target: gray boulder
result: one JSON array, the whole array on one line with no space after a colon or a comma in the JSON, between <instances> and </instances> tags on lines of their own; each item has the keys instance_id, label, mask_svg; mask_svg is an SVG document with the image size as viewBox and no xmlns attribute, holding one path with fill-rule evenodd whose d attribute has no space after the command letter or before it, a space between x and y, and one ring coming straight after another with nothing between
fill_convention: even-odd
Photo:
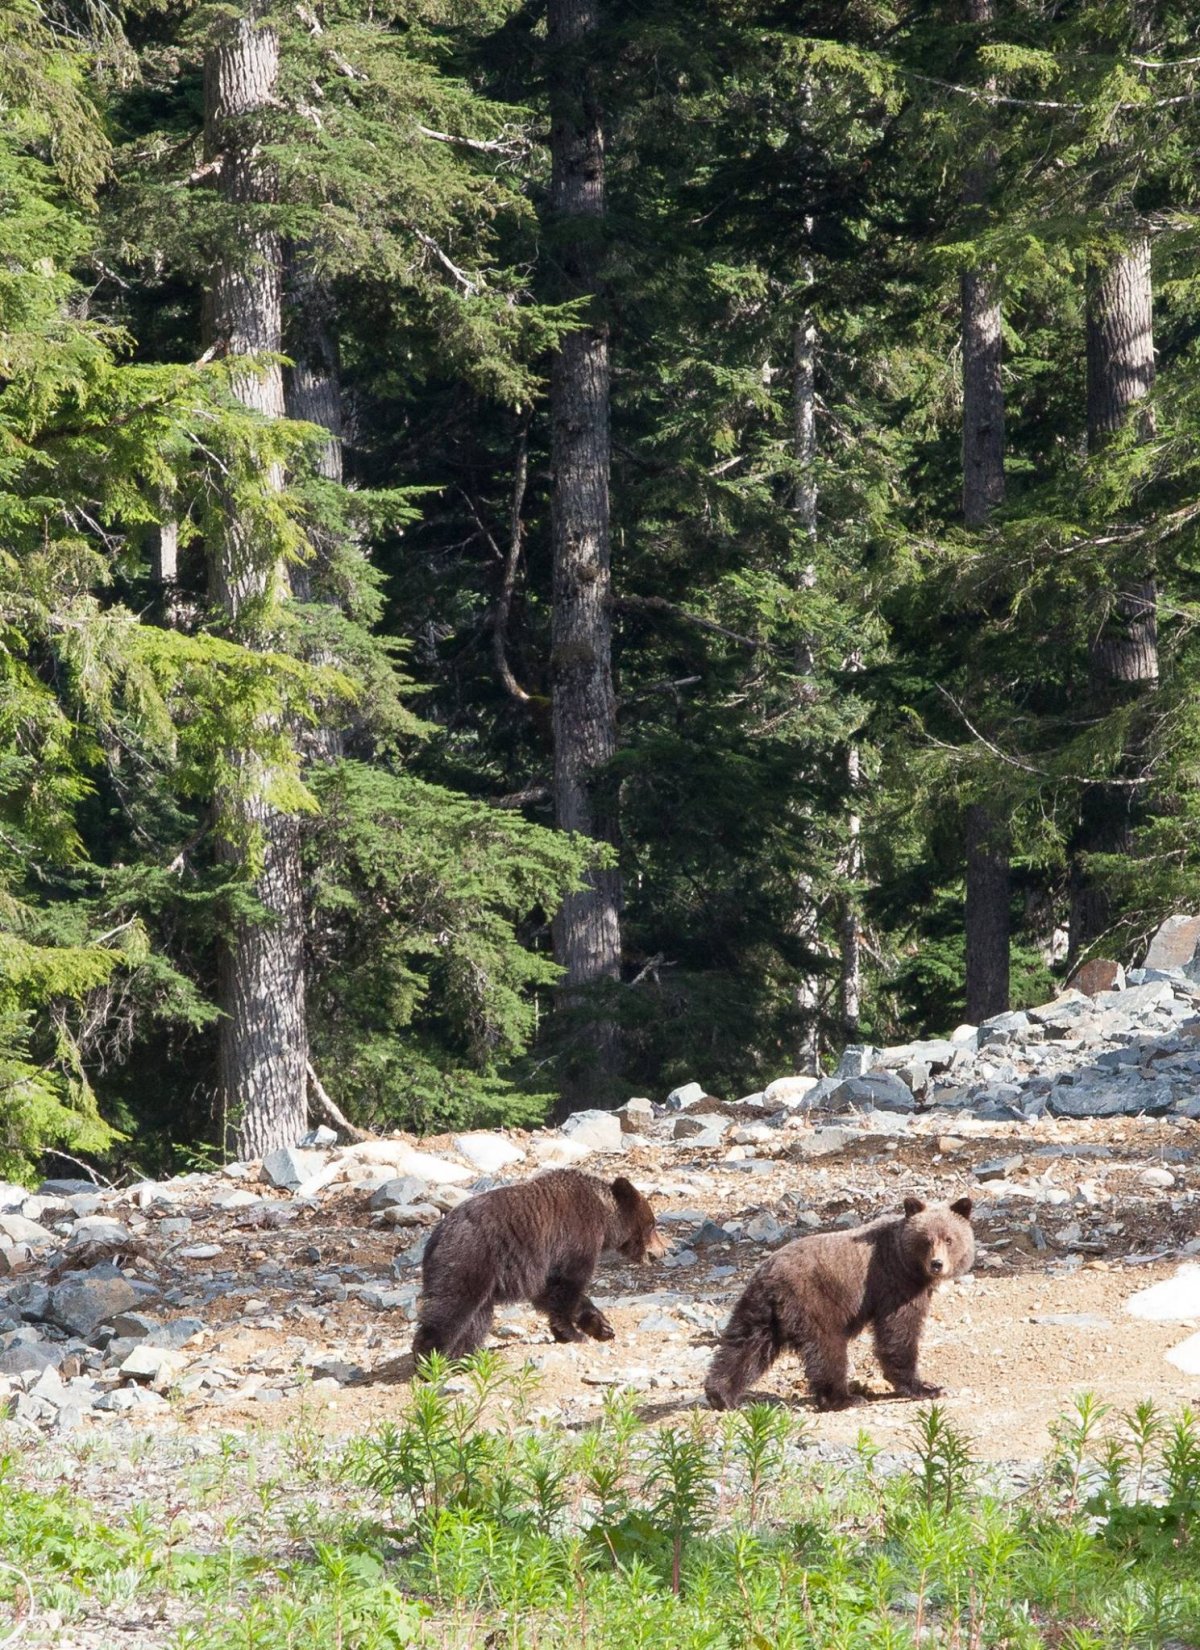
<instances>
[{"instance_id":1,"label":"gray boulder","mask_svg":"<svg viewBox=\"0 0 1200 1650\"><path fill-rule=\"evenodd\" d=\"M618 1153L624 1151L624 1141L621 1121L615 1112L592 1109L571 1114L560 1126L560 1133L576 1144L585 1146L594 1151L604 1153Z\"/></svg>"},{"instance_id":2,"label":"gray boulder","mask_svg":"<svg viewBox=\"0 0 1200 1650\"><path fill-rule=\"evenodd\" d=\"M422 1180L412 1176L405 1176L390 1179L376 1189L370 1197L368 1207L373 1210L380 1210L420 1203L426 1198L428 1188Z\"/></svg>"},{"instance_id":3,"label":"gray boulder","mask_svg":"<svg viewBox=\"0 0 1200 1650\"><path fill-rule=\"evenodd\" d=\"M1031 1039L1032 1024L1029 1015L1022 1011L1014 1011L994 1016L983 1022L977 1031L977 1045L979 1049L996 1045L1002 1046Z\"/></svg>"},{"instance_id":4,"label":"gray boulder","mask_svg":"<svg viewBox=\"0 0 1200 1650\"><path fill-rule=\"evenodd\" d=\"M875 1109L902 1112L916 1111L916 1100L907 1085L895 1073L875 1071L864 1077L850 1079L841 1083L830 1097L830 1107L835 1110L857 1108Z\"/></svg>"},{"instance_id":5,"label":"gray boulder","mask_svg":"<svg viewBox=\"0 0 1200 1650\"><path fill-rule=\"evenodd\" d=\"M294 1189L317 1174L324 1164L324 1160L318 1153L302 1151L298 1148L284 1147L266 1155L262 1163L262 1176L275 1186L284 1189Z\"/></svg>"},{"instance_id":6,"label":"gray boulder","mask_svg":"<svg viewBox=\"0 0 1200 1650\"><path fill-rule=\"evenodd\" d=\"M114 1266L102 1265L81 1273L68 1274L50 1292L45 1311L46 1320L86 1340L99 1326L111 1320L114 1316L158 1297L158 1291L151 1285L129 1279Z\"/></svg>"},{"instance_id":7,"label":"gray boulder","mask_svg":"<svg viewBox=\"0 0 1200 1650\"><path fill-rule=\"evenodd\" d=\"M849 1045L843 1050L834 1075L842 1079L862 1077L876 1064L876 1050L870 1045Z\"/></svg>"}]
</instances>

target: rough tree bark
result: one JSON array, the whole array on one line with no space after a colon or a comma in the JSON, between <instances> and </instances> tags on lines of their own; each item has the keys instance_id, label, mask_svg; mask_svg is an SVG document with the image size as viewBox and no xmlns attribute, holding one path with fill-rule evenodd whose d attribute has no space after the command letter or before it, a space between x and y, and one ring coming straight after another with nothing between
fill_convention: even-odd
<instances>
[{"instance_id":1,"label":"rough tree bark","mask_svg":"<svg viewBox=\"0 0 1200 1650\"><path fill-rule=\"evenodd\" d=\"M857 800L862 785L861 762L858 746L851 742L846 751L846 777L849 812L847 822L847 845L843 863L846 888L841 902L840 997L841 1019L847 1039L852 1042L858 1037L861 1011L861 943L862 933L857 886L863 871L860 816Z\"/></svg>"},{"instance_id":2,"label":"rough tree bark","mask_svg":"<svg viewBox=\"0 0 1200 1650\"><path fill-rule=\"evenodd\" d=\"M262 920L233 919L218 960L219 1039L217 1076L223 1113L241 1157L254 1157L296 1141L305 1129L307 1044L303 963L303 914L298 822L266 801L272 774L244 751L233 756L243 769L241 785L216 799L230 853L244 863L254 853L253 893L263 911ZM281 348L281 252L279 240L256 209L272 201L272 180L257 151L258 123L275 101L279 61L279 39L256 3L225 22L205 58L205 159L217 165L217 188L232 222L212 272L206 307L207 342L232 357L278 354ZM221 536L209 547L209 590L230 634L252 646L269 646L262 615L286 593L287 575L280 564L265 562L231 504ZM270 419L284 415L282 374L277 363L234 378L234 393L246 407ZM281 489L283 475L272 466L265 484Z\"/></svg>"},{"instance_id":3,"label":"rough tree bark","mask_svg":"<svg viewBox=\"0 0 1200 1650\"><path fill-rule=\"evenodd\" d=\"M285 351L292 364L284 369L284 405L288 418L313 424L328 432L316 455L316 474L339 485L344 475L343 454L344 415L339 357L334 330L333 299L326 284L317 276L308 248L288 245L284 258ZM344 754L344 741L340 730L327 721L308 726L298 735L305 758L310 761L335 761ZM292 593L299 602L312 600L312 564L293 564L288 569ZM318 532L312 536L315 556L328 562L335 547ZM326 648L309 655L318 663L333 663L333 654Z\"/></svg>"},{"instance_id":4,"label":"rough tree bark","mask_svg":"<svg viewBox=\"0 0 1200 1650\"><path fill-rule=\"evenodd\" d=\"M982 266L963 271L960 281L963 376L963 518L969 528L982 528L1004 497L1004 396L1001 376L1002 332L998 285L993 268ZM1009 1008L1010 972L1010 878L1007 828L983 804L975 803L966 810L965 989L967 1019L976 1023ZM996 150L986 135L978 153L964 171L963 202L977 221L982 221L995 182ZM994 19L994 0L966 0L966 21L981 27Z\"/></svg>"},{"instance_id":5,"label":"rough tree bark","mask_svg":"<svg viewBox=\"0 0 1200 1650\"><path fill-rule=\"evenodd\" d=\"M1155 375L1150 241L1147 233L1137 231L1123 251L1089 269L1086 316L1088 441L1091 451L1100 451L1134 416L1139 437L1146 438L1154 431L1151 408L1138 406L1151 392ZM1137 693L1153 690L1158 680L1156 585L1151 567L1122 580L1120 589L1102 592L1089 659L1091 697L1097 713ZM1084 796L1076 845L1079 854L1122 854L1131 846L1130 791L1125 787L1097 784ZM1111 906L1103 886L1077 857L1072 867L1068 954L1073 960L1106 930Z\"/></svg>"},{"instance_id":6,"label":"rough tree bark","mask_svg":"<svg viewBox=\"0 0 1200 1650\"><path fill-rule=\"evenodd\" d=\"M798 467L791 505L810 545L816 539L818 496L814 467L817 452L815 386L817 331L812 313L805 308L793 329L792 370L793 453ZM801 977L794 996L802 1031L796 1057L798 1072L819 1075L820 1045L820 979L815 976ZM798 905L794 925L797 936L813 955L821 946L818 915L812 878L804 873L798 879ZM796 668L801 680L812 675L814 665L813 648L807 640L798 649ZM804 562L798 577L801 588L810 588L816 579L813 563ZM803 264L799 276L805 290L812 285L812 266Z\"/></svg>"},{"instance_id":7,"label":"rough tree bark","mask_svg":"<svg viewBox=\"0 0 1200 1650\"><path fill-rule=\"evenodd\" d=\"M1116 253L1092 260L1087 273L1086 334L1088 444L1097 453L1133 420L1135 433L1142 441L1153 435L1153 412L1147 401L1155 379L1151 237L1126 188L1103 208L1111 229L1116 229L1123 244ZM1096 715L1155 689L1158 680L1157 597L1153 563L1125 571L1114 588L1098 592L1096 620L1089 651L1090 698ZM1124 787L1097 784L1083 798L1071 875L1068 958L1075 959L1106 930L1111 910L1106 890L1080 858L1089 854L1125 854L1131 849L1131 792ZM1131 46L1144 55L1152 45L1152 0L1131 0L1129 16ZM1117 167L1122 162L1119 141L1114 139L1109 157Z\"/></svg>"},{"instance_id":8,"label":"rough tree bark","mask_svg":"<svg viewBox=\"0 0 1200 1650\"><path fill-rule=\"evenodd\" d=\"M595 785L617 748L616 708L611 659L611 590L609 524L609 331L598 302L605 203L603 124L593 55L599 26L599 0L550 0L547 9L552 170L550 198L551 222L564 295L592 300L586 324L566 336L556 354L551 373L553 594L551 667L555 815L559 828L611 843L617 840L616 807ZM590 872L584 888L566 898L554 922L555 957L565 970L566 992L620 978L620 874L613 869ZM620 1061L616 1028L596 1021L584 1032L591 1064L580 1080L580 1094L604 1097Z\"/></svg>"}]
</instances>

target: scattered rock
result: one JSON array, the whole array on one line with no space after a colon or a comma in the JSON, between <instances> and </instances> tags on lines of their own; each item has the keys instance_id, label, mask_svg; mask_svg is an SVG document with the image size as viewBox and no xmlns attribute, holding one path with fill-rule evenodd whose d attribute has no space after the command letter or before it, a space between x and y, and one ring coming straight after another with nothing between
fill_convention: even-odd
<instances>
[{"instance_id":1,"label":"scattered rock","mask_svg":"<svg viewBox=\"0 0 1200 1650\"><path fill-rule=\"evenodd\" d=\"M770 1212L764 1212L748 1222L744 1229L744 1235L756 1242L769 1245L778 1243L791 1234Z\"/></svg>"},{"instance_id":2,"label":"scattered rock","mask_svg":"<svg viewBox=\"0 0 1200 1650\"><path fill-rule=\"evenodd\" d=\"M713 1134L715 1129L717 1142L722 1138L727 1123L708 1116L694 1116L685 1114L673 1119L671 1127L671 1138L683 1141Z\"/></svg>"},{"instance_id":3,"label":"scattered rock","mask_svg":"<svg viewBox=\"0 0 1200 1650\"><path fill-rule=\"evenodd\" d=\"M622 1152L625 1148L621 1123L615 1112L592 1109L574 1113L567 1117L560 1127L560 1133L575 1144L583 1145L594 1151L605 1153Z\"/></svg>"},{"instance_id":4,"label":"scattered rock","mask_svg":"<svg viewBox=\"0 0 1200 1650\"><path fill-rule=\"evenodd\" d=\"M876 1051L869 1045L848 1045L843 1051L838 1063L835 1074L838 1078L847 1079L863 1077L875 1065Z\"/></svg>"},{"instance_id":5,"label":"scattered rock","mask_svg":"<svg viewBox=\"0 0 1200 1650\"><path fill-rule=\"evenodd\" d=\"M313 1176L324 1167L323 1161L316 1153L303 1151L297 1148L285 1147L268 1154L262 1161L262 1175L271 1185L284 1189L294 1189Z\"/></svg>"},{"instance_id":6,"label":"scattered rock","mask_svg":"<svg viewBox=\"0 0 1200 1650\"><path fill-rule=\"evenodd\" d=\"M410 1205L424 1200L427 1190L425 1182L413 1176L405 1176L387 1180L372 1193L369 1199L368 1207L373 1210L381 1210Z\"/></svg>"},{"instance_id":7,"label":"scattered rock","mask_svg":"<svg viewBox=\"0 0 1200 1650\"><path fill-rule=\"evenodd\" d=\"M169 1383L185 1367L186 1359L180 1352L167 1348L143 1344L134 1348L120 1365L120 1373L128 1378L148 1381L153 1385L161 1387Z\"/></svg>"},{"instance_id":8,"label":"scattered rock","mask_svg":"<svg viewBox=\"0 0 1200 1650\"><path fill-rule=\"evenodd\" d=\"M862 1138L860 1131L838 1126L828 1126L815 1129L810 1135L803 1136L789 1148L788 1156L794 1158L829 1155L843 1150L854 1141Z\"/></svg>"},{"instance_id":9,"label":"scattered rock","mask_svg":"<svg viewBox=\"0 0 1200 1650\"><path fill-rule=\"evenodd\" d=\"M1155 1189L1169 1189L1175 1186L1175 1176L1169 1171L1160 1167L1149 1167L1140 1173L1138 1177L1138 1184Z\"/></svg>"},{"instance_id":10,"label":"scattered rock","mask_svg":"<svg viewBox=\"0 0 1200 1650\"><path fill-rule=\"evenodd\" d=\"M778 1078L770 1082L763 1091L763 1099L767 1106L796 1110L805 1106L819 1081L815 1076L797 1075Z\"/></svg>"},{"instance_id":11,"label":"scattered rock","mask_svg":"<svg viewBox=\"0 0 1200 1650\"><path fill-rule=\"evenodd\" d=\"M524 1160L526 1153L506 1136L496 1132L478 1131L471 1133L453 1136L454 1149L470 1163L483 1173L493 1174L506 1167Z\"/></svg>"},{"instance_id":12,"label":"scattered rock","mask_svg":"<svg viewBox=\"0 0 1200 1650\"><path fill-rule=\"evenodd\" d=\"M618 1109L616 1114L620 1119L623 1132L632 1133L643 1133L654 1123L654 1112L652 1102L646 1097L634 1097Z\"/></svg>"},{"instance_id":13,"label":"scattered rock","mask_svg":"<svg viewBox=\"0 0 1200 1650\"><path fill-rule=\"evenodd\" d=\"M1037 1325L1086 1329L1109 1329L1113 1328L1112 1321L1098 1314L1086 1313L1045 1313L1032 1315L1029 1321Z\"/></svg>"},{"instance_id":14,"label":"scattered rock","mask_svg":"<svg viewBox=\"0 0 1200 1650\"><path fill-rule=\"evenodd\" d=\"M872 1071L868 1076L851 1078L841 1083L830 1098L831 1107L835 1109L879 1109L908 1113L916 1110L916 1101L910 1089L895 1073L884 1071Z\"/></svg>"},{"instance_id":15,"label":"scattered rock","mask_svg":"<svg viewBox=\"0 0 1200 1650\"><path fill-rule=\"evenodd\" d=\"M735 1144L748 1145L768 1144L779 1139L778 1131L765 1122L757 1122L736 1127L730 1137Z\"/></svg>"},{"instance_id":16,"label":"scattered rock","mask_svg":"<svg viewBox=\"0 0 1200 1650\"><path fill-rule=\"evenodd\" d=\"M987 1047L1006 1046L1019 1040L1024 1041L1031 1028L1032 1023L1029 1015L1021 1010L994 1016L984 1021L978 1029L977 1038L979 1050Z\"/></svg>"},{"instance_id":17,"label":"scattered rock","mask_svg":"<svg viewBox=\"0 0 1200 1650\"><path fill-rule=\"evenodd\" d=\"M1144 968L1165 970L1180 969L1195 960L1200 949L1200 915L1173 915L1162 923L1151 941L1144 963Z\"/></svg>"},{"instance_id":18,"label":"scattered rock","mask_svg":"<svg viewBox=\"0 0 1200 1650\"><path fill-rule=\"evenodd\" d=\"M1024 1158L1020 1154L998 1159L978 1165L974 1171L975 1179L981 1182L1004 1179L1024 1166Z\"/></svg>"},{"instance_id":19,"label":"scattered rock","mask_svg":"<svg viewBox=\"0 0 1200 1650\"><path fill-rule=\"evenodd\" d=\"M1126 1312L1137 1318L1161 1322L1200 1320L1200 1265L1186 1264L1177 1269L1173 1277L1135 1293L1126 1302Z\"/></svg>"},{"instance_id":20,"label":"scattered rock","mask_svg":"<svg viewBox=\"0 0 1200 1650\"><path fill-rule=\"evenodd\" d=\"M582 1162L592 1155L592 1148L577 1140L558 1134L535 1135L531 1149L538 1164L543 1167L572 1167Z\"/></svg>"},{"instance_id":21,"label":"scattered rock","mask_svg":"<svg viewBox=\"0 0 1200 1650\"><path fill-rule=\"evenodd\" d=\"M1184 1373L1191 1375L1200 1375L1200 1331L1167 1352L1165 1356L1166 1360Z\"/></svg>"},{"instance_id":22,"label":"scattered rock","mask_svg":"<svg viewBox=\"0 0 1200 1650\"><path fill-rule=\"evenodd\" d=\"M306 1150L319 1150L336 1146L338 1137L335 1130L325 1125L319 1125L304 1136L299 1143L300 1148Z\"/></svg>"},{"instance_id":23,"label":"scattered rock","mask_svg":"<svg viewBox=\"0 0 1200 1650\"><path fill-rule=\"evenodd\" d=\"M50 1291L46 1312L46 1319L71 1333L87 1339L103 1323L110 1321L115 1315L157 1297L158 1291L151 1285L131 1281L115 1267L102 1264L84 1273L69 1274Z\"/></svg>"},{"instance_id":24,"label":"scattered rock","mask_svg":"<svg viewBox=\"0 0 1200 1650\"><path fill-rule=\"evenodd\" d=\"M56 1241L53 1233L38 1223L14 1211L0 1214L0 1237L11 1243L27 1244L37 1248L49 1247Z\"/></svg>"},{"instance_id":25,"label":"scattered rock","mask_svg":"<svg viewBox=\"0 0 1200 1650\"><path fill-rule=\"evenodd\" d=\"M1123 990L1125 986L1125 971L1120 963L1104 959L1090 959L1075 970L1068 980L1068 989L1077 990L1089 996L1101 991Z\"/></svg>"},{"instance_id":26,"label":"scattered rock","mask_svg":"<svg viewBox=\"0 0 1200 1650\"><path fill-rule=\"evenodd\" d=\"M336 1357L318 1358L309 1368L313 1381L324 1380L333 1380L339 1385L351 1384L365 1380L368 1374L361 1366Z\"/></svg>"},{"instance_id":27,"label":"scattered rock","mask_svg":"<svg viewBox=\"0 0 1200 1650\"><path fill-rule=\"evenodd\" d=\"M690 1108L708 1097L707 1092L702 1085L696 1082L690 1082L674 1088L666 1097L666 1105L673 1110L681 1110Z\"/></svg>"}]
</instances>

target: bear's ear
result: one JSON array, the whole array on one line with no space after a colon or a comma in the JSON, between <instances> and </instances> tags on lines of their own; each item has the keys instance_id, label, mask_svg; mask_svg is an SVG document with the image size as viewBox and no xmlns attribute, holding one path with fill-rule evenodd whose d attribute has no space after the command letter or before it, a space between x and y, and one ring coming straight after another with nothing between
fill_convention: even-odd
<instances>
[{"instance_id":1,"label":"bear's ear","mask_svg":"<svg viewBox=\"0 0 1200 1650\"><path fill-rule=\"evenodd\" d=\"M973 1206L972 1198L962 1197L951 1203L950 1207L952 1212L969 1221L971 1217Z\"/></svg>"},{"instance_id":2,"label":"bear's ear","mask_svg":"<svg viewBox=\"0 0 1200 1650\"><path fill-rule=\"evenodd\" d=\"M642 1201L641 1195L629 1180L624 1177L618 1177L611 1184L611 1190L619 1208L629 1211L638 1209Z\"/></svg>"},{"instance_id":3,"label":"bear's ear","mask_svg":"<svg viewBox=\"0 0 1200 1650\"><path fill-rule=\"evenodd\" d=\"M925 1210L926 1206L924 1201L916 1197L910 1196L904 1200L904 1208L905 1216L910 1218Z\"/></svg>"}]
</instances>

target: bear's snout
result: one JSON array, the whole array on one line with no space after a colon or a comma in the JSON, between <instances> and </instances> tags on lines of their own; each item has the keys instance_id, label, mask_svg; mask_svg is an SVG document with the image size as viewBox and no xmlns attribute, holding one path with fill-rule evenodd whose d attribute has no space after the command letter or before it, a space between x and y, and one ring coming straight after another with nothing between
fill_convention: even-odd
<instances>
[{"instance_id":1,"label":"bear's snout","mask_svg":"<svg viewBox=\"0 0 1200 1650\"><path fill-rule=\"evenodd\" d=\"M651 1234L646 1244L645 1251L645 1259L657 1260L663 1258L668 1252L668 1243L661 1231L655 1229Z\"/></svg>"},{"instance_id":2,"label":"bear's snout","mask_svg":"<svg viewBox=\"0 0 1200 1650\"><path fill-rule=\"evenodd\" d=\"M945 1263L942 1258L934 1256L929 1259L929 1268L932 1273L937 1274L941 1274L945 1269Z\"/></svg>"}]
</instances>

